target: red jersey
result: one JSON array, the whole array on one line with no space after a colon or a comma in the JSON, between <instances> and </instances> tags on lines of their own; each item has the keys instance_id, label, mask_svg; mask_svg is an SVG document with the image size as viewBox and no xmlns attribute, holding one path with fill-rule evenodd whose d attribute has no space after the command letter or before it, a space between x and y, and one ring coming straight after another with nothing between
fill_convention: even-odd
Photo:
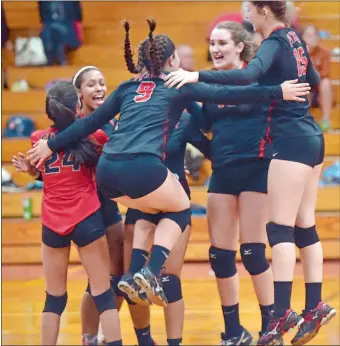
<instances>
[{"instance_id":1,"label":"red jersey","mask_svg":"<svg viewBox=\"0 0 340 346\"><path fill-rule=\"evenodd\" d=\"M51 157L47 159L41 169L42 178L44 183L41 216L42 224L61 235L66 235L72 232L76 224L77 224L95 212L100 208L100 202L98 198L96 186L94 178L94 170L83 165L76 165L67 150L65 152L53 153ZM48 129L36 131L31 135L32 146L39 140L50 136L54 136L57 131L54 127ZM98 137L94 134L98 142L102 142L102 133Z\"/></svg>"}]
</instances>

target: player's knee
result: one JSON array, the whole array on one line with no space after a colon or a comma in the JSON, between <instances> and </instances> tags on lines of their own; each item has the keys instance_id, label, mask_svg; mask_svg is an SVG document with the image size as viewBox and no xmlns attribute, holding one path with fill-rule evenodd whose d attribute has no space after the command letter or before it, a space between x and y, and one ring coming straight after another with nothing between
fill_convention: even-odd
<instances>
[{"instance_id":1,"label":"player's knee","mask_svg":"<svg viewBox=\"0 0 340 346\"><path fill-rule=\"evenodd\" d=\"M313 226L309 228L301 228L297 226L295 226L295 242L296 246L300 249L310 246L319 242L319 238L314 224L314 226Z\"/></svg>"},{"instance_id":2,"label":"player's knee","mask_svg":"<svg viewBox=\"0 0 340 346\"><path fill-rule=\"evenodd\" d=\"M281 225L272 222L268 222L266 226L268 241L271 247L281 243L295 243L294 230L294 228L289 226Z\"/></svg>"},{"instance_id":3,"label":"player's knee","mask_svg":"<svg viewBox=\"0 0 340 346\"><path fill-rule=\"evenodd\" d=\"M268 270L270 266L267 260L265 255L265 251L266 245L262 243L248 243L244 244L241 244L240 249L242 261L245 268L249 273L251 275L258 275L263 273Z\"/></svg>"},{"instance_id":4,"label":"player's knee","mask_svg":"<svg viewBox=\"0 0 340 346\"><path fill-rule=\"evenodd\" d=\"M101 294L96 296L92 296L95 304L100 315L101 314L108 310L116 309L116 307L115 296L113 291L111 288Z\"/></svg>"},{"instance_id":5,"label":"player's knee","mask_svg":"<svg viewBox=\"0 0 340 346\"><path fill-rule=\"evenodd\" d=\"M228 278L233 276L237 273L236 262L236 251L221 249L211 246L209 250L209 258L212 270L213 270L217 278Z\"/></svg>"},{"instance_id":6,"label":"player's knee","mask_svg":"<svg viewBox=\"0 0 340 346\"><path fill-rule=\"evenodd\" d=\"M173 303L178 301L182 299L183 298L182 293L181 281L179 277L175 275L169 274L162 274L161 279L162 284L165 295L167 297L168 303Z\"/></svg>"},{"instance_id":7,"label":"player's knee","mask_svg":"<svg viewBox=\"0 0 340 346\"><path fill-rule=\"evenodd\" d=\"M122 290L121 292L119 288L118 289L118 284L121 279L122 276L120 275L111 275L110 284L111 282L111 287L116 296L124 297Z\"/></svg>"},{"instance_id":8,"label":"player's knee","mask_svg":"<svg viewBox=\"0 0 340 346\"><path fill-rule=\"evenodd\" d=\"M175 222L181 228L182 232L184 232L187 226L190 225L191 221L191 209L189 208L179 212L165 212L161 217L161 219L169 219Z\"/></svg>"},{"instance_id":9,"label":"player's knee","mask_svg":"<svg viewBox=\"0 0 340 346\"><path fill-rule=\"evenodd\" d=\"M54 313L60 316L61 316L65 309L67 302L68 296L66 291L65 294L61 296L55 296L51 295L46 292L46 296L44 309L43 312L49 312Z\"/></svg>"}]
</instances>

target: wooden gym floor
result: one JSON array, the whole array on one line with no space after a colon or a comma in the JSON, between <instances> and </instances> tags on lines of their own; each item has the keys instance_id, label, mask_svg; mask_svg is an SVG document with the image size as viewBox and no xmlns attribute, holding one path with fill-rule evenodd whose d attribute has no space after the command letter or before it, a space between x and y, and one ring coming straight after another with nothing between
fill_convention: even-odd
<instances>
[{"instance_id":1,"label":"wooden gym floor","mask_svg":"<svg viewBox=\"0 0 340 346\"><path fill-rule=\"evenodd\" d=\"M2 345L40 345L40 320L44 297L44 283L41 266L2 266ZM220 334L223 330L223 323L218 295L214 279L209 273L210 269L208 263L196 264L186 264L183 271L183 293L186 303L185 323L183 345L218 345L220 341ZM69 281L68 290L69 298L68 305L61 322L61 329L58 344L63 345L80 345L80 303L86 284L86 277L83 270L80 266L72 266L69 270ZM339 287L340 281L340 261L325 263L323 293L324 299L338 311L338 315L326 326L322 328L319 334L310 344L317 345L340 345L339 315L340 303ZM257 302L250 279L243 267L239 263L238 268L241 280L240 307L242 324L256 337L260 324L260 316ZM158 345L166 344L166 337L162 309L158 307L152 307L152 334ZM299 263L296 268L296 279L294 283L292 305L296 311L301 311L304 305L304 286L302 275L301 265ZM124 345L135 345L136 341L127 308L125 303L120 313ZM293 334L287 334L285 344L289 345Z\"/></svg>"}]
</instances>

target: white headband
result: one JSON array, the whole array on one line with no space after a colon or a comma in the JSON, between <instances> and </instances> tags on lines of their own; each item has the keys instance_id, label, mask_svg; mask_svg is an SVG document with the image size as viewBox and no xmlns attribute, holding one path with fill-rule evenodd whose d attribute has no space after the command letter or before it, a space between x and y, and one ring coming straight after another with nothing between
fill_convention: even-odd
<instances>
[{"instance_id":1,"label":"white headband","mask_svg":"<svg viewBox=\"0 0 340 346\"><path fill-rule=\"evenodd\" d=\"M86 66L84 67L83 67L77 72L73 78L72 83L75 87L75 82L81 73L85 71L86 70L90 69L94 69L98 70L98 68L94 66Z\"/></svg>"}]
</instances>

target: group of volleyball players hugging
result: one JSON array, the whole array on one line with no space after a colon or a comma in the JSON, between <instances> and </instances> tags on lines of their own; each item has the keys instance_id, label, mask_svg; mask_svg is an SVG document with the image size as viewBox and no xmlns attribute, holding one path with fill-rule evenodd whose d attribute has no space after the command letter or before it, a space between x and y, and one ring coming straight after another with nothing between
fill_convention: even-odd
<instances>
[{"instance_id":1,"label":"group of volleyball players hugging","mask_svg":"<svg viewBox=\"0 0 340 346\"><path fill-rule=\"evenodd\" d=\"M130 24L124 21L126 35L124 48L127 67L136 77L121 84L106 98L105 78L97 67L87 66L78 71L71 82L62 81L49 88L46 99L46 113L54 126L32 133L32 149L13 158L16 169L44 181L42 212L43 265L46 281L46 297L42 320L42 345L56 345L61 317L67 303L66 283L71 240L76 244L89 281L81 306L83 345L96 345L99 323L103 332L106 345L122 345L119 314L124 298L128 304L139 345L155 345L150 329L150 304L164 307L168 345L181 345L184 320L184 304L181 287L181 271L190 235L191 216L190 205L190 192L184 169L184 153L187 142L193 144L212 162L212 174L208 191L207 209L210 241L209 257L221 300L225 329L221 336L223 345L251 345L253 337L241 324L239 316L239 283L235 261L239 238L242 261L253 282L262 316L262 326L256 342L260 345L283 345L283 334L298 326L298 330L291 342L294 346L308 343L337 312L321 300L323 256L321 246L315 227L315 208L319 178L324 157L324 137L310 113L306 97L311 87L319 82L319 77L311 62L304 42L285 22L286 1L251 1L248 5L248 13L256 31L262 33L265 38L260 47L255 47L251 35L235 22L222 22L211 32L210 47L214 70L189 73L180 69L174 42L166 35L155 35L156 21L148 18L149 36L139 45L137 65L133 60L129 36ZM300 249L306 289L306 306L300 315L290 308L293 275L296 260L295 245ZM116 203L128 207L124 226ZM272 248L272 266L265 258L267 240ZM211 141L202 133L212 131Z\"/></svg>"}]
</instances>

